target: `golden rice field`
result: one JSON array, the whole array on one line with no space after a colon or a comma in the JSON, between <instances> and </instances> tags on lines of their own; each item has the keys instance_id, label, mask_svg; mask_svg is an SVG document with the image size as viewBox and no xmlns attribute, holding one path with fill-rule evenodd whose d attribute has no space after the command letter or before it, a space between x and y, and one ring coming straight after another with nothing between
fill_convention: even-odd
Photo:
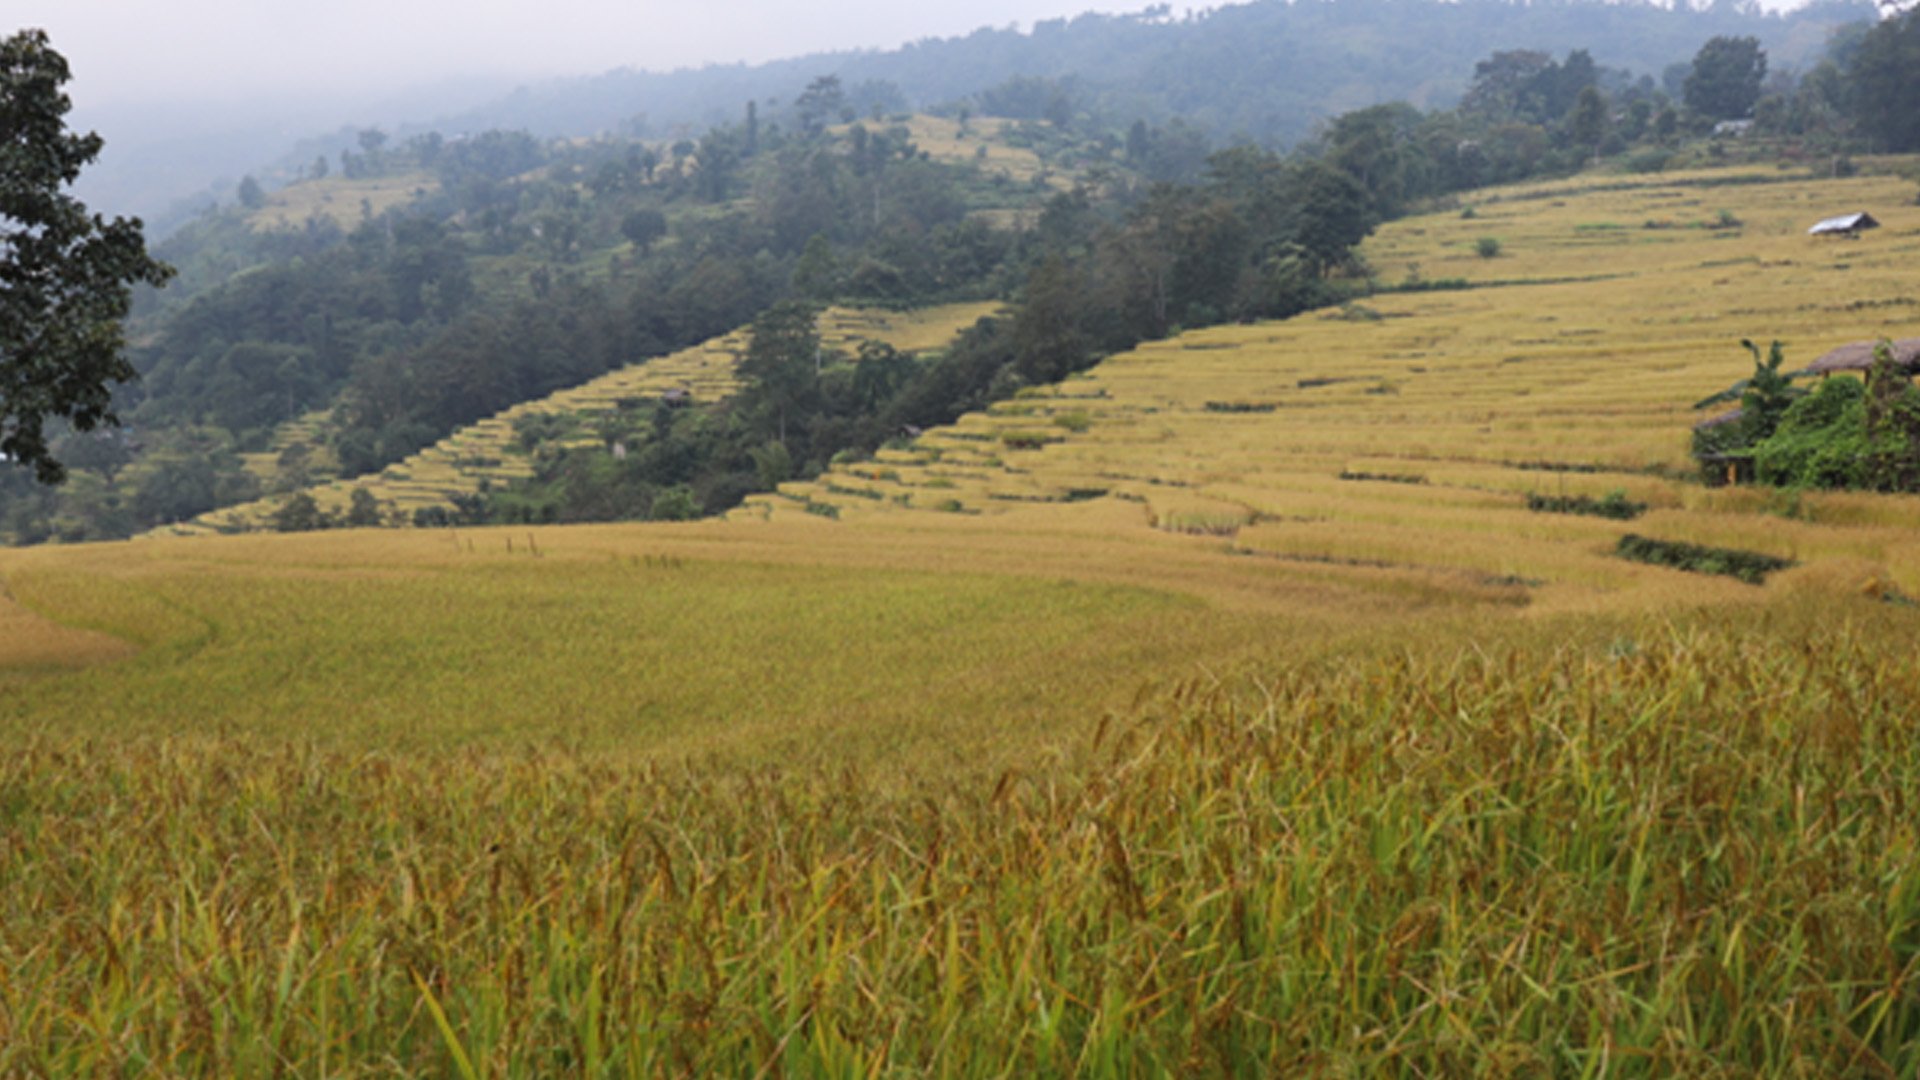
<instances>
[{"instance_id":1,"label":"golden rice field","mask_svg":"<svg viewBox=\"0 0 1920 1080\"><path fill-rule=\"evenodd\" d=\"M537 415L591 418L653 403L670 390L686 391L691 405L709 404L730 397L739 387L733 370L748 345L745 331L737 331L679 352L638 362L545 398L519 403L464 428L372 476L329 479L306 490L322 510L344 516L356 488L368 490L388 518L404 525L416 510L431 507L451 508L453 497L534 475L533 461L516 436L515 422ZM823 347L853 354L864 340L882 341L909 355L940 349L963 329L1000 306L987 302L954 304L908 312L833 307L819 314L818 329ZM212 511L192 521L155 529L157 535L189 536L264 529L289 496L282 494ZM275 433L274 452L252 456L246 464L265 478L276 474L280 452L296 444L316 449L323 476L338 471L320 436L325 414L311 414L285 424ZM599 442L590 434L581 437L586 444Z\"/></svg>"},{"instance_id":2,"label":"golden rice field","mask_svg":"<svg viewBox=\"0 0 1920 1080\"><path fill-rule=\"evenodd\" d=\"M1214 328L1143 346L1059 386L1038 389L920 438L915 445L757 499L737 517L778 517L829 506L847 525L918 509L998 516L1038 504L1070 517L1082 499L1125 499L1139 508L1133 526L1199 534L1225 554L1385 566L1414 574L1463 572L1522 582L1536 610L1595 610L1736 597L1748 587L1635 567L1611 555L1617 522L1527 512L1526 492L1597 495L1617 489L1654 507L1635 529L1660 538L1750 548L1799 560L1816 587L1890 585L1920 595L1920 499L1813 494L1794 499L1794 521L1767 510L1786 501L1753 491L1706 489L1694 482L1687 452L1692 403L1752 370L1740 339L1783 340L1795 367L1848 340L1920 334L1920 217L1911 181L1883 178L1810 182L1756 170L1655 177L1588 177L1484 194L1470 219L1453 212L1386 225L1363 251L1384 284L1454 279L1483 288L1385 294L1282 323ZM1807 238L1804 229L1832 209L1870 207L1887 225L1857 241ZM1496 259L1474 253L1481 236L1502 241ZM1743 224L1709 229L1724 209Z\"/></svg>"},{"instance_id":3,"label":"golden rice field","mask_svg":"<svg viewBox=\"0 0 1920 1080\"><path fill-rule=\"evenodd\" d=\"M1702 488L1686 477L1687 404L1747 373L1740 337L1786 340L1793 364L1857 337L1915 334L1920 215L1910 182L1705 173L1584 179L1480 194L1473 208L1387 225L1366 249L1380 281L1466 279L1482 288L1390 293L1280 324L1218 328L1155 344L717 520L683 524L186 537L0 553L0 1076L1695 1076L1910 1077L1920 1066L1920 609L1886 600L1920 592L1920 499ZM1801 564L1755 585L1621 561L1610 552L1625 531L1794 556ZM1653 508L1634 522L1527 512L1526 493L1599 495L1618 488ZM1886 224L1857 242L1802 237L1813 217L1859 208Z\"/></svg>"}]
</instances>

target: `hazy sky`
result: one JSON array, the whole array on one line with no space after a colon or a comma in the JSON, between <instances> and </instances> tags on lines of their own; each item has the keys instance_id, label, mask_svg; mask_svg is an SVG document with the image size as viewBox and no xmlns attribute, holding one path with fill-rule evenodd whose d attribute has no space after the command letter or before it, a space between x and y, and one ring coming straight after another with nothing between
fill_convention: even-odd
<instances>
[{"instance_id":1,"label":"hazy sky","mask_svg":"<svg viewBox=\"0 0 1920 1080\"><path fill-rule=\"evenodd\" d=\"M1124 3L1076 0L821 0L803 4L784 0L181 0L5 0L0 33L28 26L43 27L74 69L68 91L79 106L327 94L364 100L416 85L469 75L521 77L596 73L622 65L658 70L715 62L758 61L830 49L895 46L918 38L962 34L983 25L1002 26L1096 10L1138 10L1147 0Z\"/></svg>"}]
</instances>

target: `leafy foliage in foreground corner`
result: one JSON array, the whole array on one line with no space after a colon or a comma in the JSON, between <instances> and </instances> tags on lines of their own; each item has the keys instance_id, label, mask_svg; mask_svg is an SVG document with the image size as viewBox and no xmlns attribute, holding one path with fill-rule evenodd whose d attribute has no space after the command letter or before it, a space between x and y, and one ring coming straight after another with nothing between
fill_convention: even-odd
<instances>
[{"instance_id":1,"label":"leafy foliage in foreground corner","mask_svg":"<svg viewBox=\"0 0 1920 1080\"><path fill-rule=\"evenodd\" d=\"M1617 551L1622 557L1635 561L1698 573L1730 576L1750 584L1763 584L1767 574L1796 565L1793 560L1750 551L1655 539L1628 533L1618 541Z\"/></svg>"},{"instance_id":2,"label":"leafy foliage in foreground corner","mask_svg":"<svg viewBox=\"0 0 1920 1080\"><path fill-rule=\"evenodd\" d=\"M121 321L128 315L132 284L162 285L173 271L147 254L140 220L89 216L83 203L64 191L99 154L104 143L97 134L71 135L64 124L72 103L60 87L71 78L66 60L51 47L45 31L24 30L0 41L0 456L32 467L41 483L59 483L66 471L53 456L44 427L49 418L65 420L82 433L118 421L111 408L112 386L132 379L136 372L123 356Z\"/></svg>"},{"instance_id":3,"label":"leafy foliage in foreground corner","mask_svg":"<svg viewBox=\"0 0 1920 1080\"><path fill-rule=\"evenodd\" d=\"M92 1074L129 1061L164 1061L179 1074L291 1072L648 1075L1316 1074L1337 1061L1363 1075L1585 1075L1634 1060L1650 1075L1911 1075L1920 1062L1920 874L1911 815L1893 793L1920 785L1920 661L1885 642L1913 630L1910 610L1860 604L1843 614L1788 611L1757 626L1748 611L1675 623L1572 625L1568 634L1499 637L1474 650L1404 651L1170 691L1106 727L1064 765L898 791L850 769L746 772L610 764L566 750L397 756L223 738L152 742L30 740L1 755L0 945L13 1003L0 1019L0 1074Z\"/></svg>"}]
</instances>

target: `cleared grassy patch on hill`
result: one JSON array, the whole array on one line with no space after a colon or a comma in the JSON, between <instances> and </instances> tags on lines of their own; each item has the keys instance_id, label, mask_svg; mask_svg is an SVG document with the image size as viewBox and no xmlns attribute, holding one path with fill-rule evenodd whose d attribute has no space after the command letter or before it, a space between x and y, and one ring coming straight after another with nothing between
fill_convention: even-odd
<instances>
[{"instance_id":1,"label":"cleared grassy patch on hill","mask_svg":"<svg viewBox=\"0 0 1920 1080\"><path fill-rule=\"evenodd\" d=\"M337 177L304 180L267 194L263 205L248 216L249 227L257 231L301 228L311 218L329 219L343 230L352 230L364 221L377 218L388 210L405 205L439 188L439 180L427 172L392 176L360 179Z\"/></svg>"}]
</instances>

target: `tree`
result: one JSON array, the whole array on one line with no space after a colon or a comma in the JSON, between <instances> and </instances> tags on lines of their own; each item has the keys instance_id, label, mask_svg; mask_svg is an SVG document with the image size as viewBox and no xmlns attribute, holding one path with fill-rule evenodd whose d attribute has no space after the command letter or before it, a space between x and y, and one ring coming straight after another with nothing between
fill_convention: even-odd
<instances>
[{"instance_id":1,"label":"tree","mask_svg":"<svg viewBox=\"0 0 1920 1080\"><path fill-rule=\"evenodd\" d=\"M1374 221L1369 211L1367 192L1348 172L1322 162L1309 161L1300 166L1297 184L1298 221L1293 239L1317 274L1321 276L1352 261L1352 249L1373 230Z\"/></svg>"},{"instance_id":2,"label":"tree","mask_svg":"<svg viewBox=\"0 0 1920 1080\"><path fill-rule=\"evenodd\" d=\"M322 530L332 527L334 523L332 517L319 507L316 500L307 492L296 492L270 516L270 522L275 530L281 532L301 532Z\"/></svg>"},{"instance_id":3,"label":"tree","mask_svg":"<svg viewBox=\"0 0 1920 1080\"><path fill-rule=\"evenodd\" d=\"M835 75L823 75L812 80L795 102L803 129L810 133L817 133L844 109L845 98L840 79Z\"/></svg>"},{"instance_id":4,"label":"tree","mask_svg":"<svg viewBox=\"0 0 1920 1080\"><path fill-rule=\"evenodd\" d=\"M357 487L352 490L349 508L344 524L351 528L381 526L382 520L378 499L366 487Z\"/></svg>"},{"instance_id":5,"label":"tree","mask_svg":"<svg viewBox=\"0 0 1920 1080\"><path fill-rule=\"evenodd\" d=\"M636 246L643 255L649 252L652 244L666 235L668 225L664 214L657 209L645 208L630 212L621 222L621 234Z\"/></svg>"},{"instance_id":6,"label":"tree","mask_svg":"<svg viewBox=\"0 0 1920 1080\"><path fill-rule=\"evenodd\" d=\"M1767 59L1756 38L1717 36L1707 41L1697 53L1683 86L1685 104L1695 112L1716 120L1744 118L1750 114L1766 75Z\"/></svg>"},{"instance_id":7,"label":"tree","mask_svg":"<svg viewBox=\"0 0 1920 1080\"><path fill-rule=\"evenodd\" d=\"M787 442L789 414L806 414L817 401L820 348L814 308L806 303L785 300L764 311L753 324L748 348L738 370L755 384L746 396L774 415L779 441Z\"/></svg>"},{"instance_id":8,"label":"tree","mask_svg":"<svg viewBox=\"0 0 1920 1080\"><path fill-rule=\"evenodd\" d=\"M1566 120L1566 130L1569 141L1584 152L1597 156L1599 146L1606 136L1609 117L1606 103L1600 92L1590 85L1580 91L1575 103Z\"/></svg>"},{"instance_id":9,"label":"tree","mask_svg":"<svg viewBox=\"0 0 1920 1080\"><path fill-rule=\"evenodd\" d=\"M1862 40L1845 72L1845 95L1861 128L1880 143L1875 148L1898 152L1920 149L1920 8L1879 22Z\"/></svg>"},{"instance_id":10,"label":"tree","mask_svg":"<svg viewBox=\"0 0 1920 1080\"><path fill-rule=\"evenodd\" d=\"M68 134L64 119L72 104L60 87L71 78L66 60L50 46L45 31L25 30L0 42L0 454L32 467L41 482L57 483L65 473L50 451L44 422L57 417L81 432L118 421L112 410L111 386L136 377L124 355L122 321L129 311L132 283L161 285L173 274L172 269L148 255L139 219L90 217L84 204L64 191L99 154L103 143L97 134Z\"/></svg>"},{"instance_id":11,"label":"tree","mask_svg":"<svg viewBox=\"0 0 1920 1080\"><path fill-rule=\"evenodd\" d=\"M261 208L265 203L265 193L263 188L253 176L249 175L244 177L238 186L237 193L238 200L243 207L250 210Z\"/></svg>"}]
</instances>

